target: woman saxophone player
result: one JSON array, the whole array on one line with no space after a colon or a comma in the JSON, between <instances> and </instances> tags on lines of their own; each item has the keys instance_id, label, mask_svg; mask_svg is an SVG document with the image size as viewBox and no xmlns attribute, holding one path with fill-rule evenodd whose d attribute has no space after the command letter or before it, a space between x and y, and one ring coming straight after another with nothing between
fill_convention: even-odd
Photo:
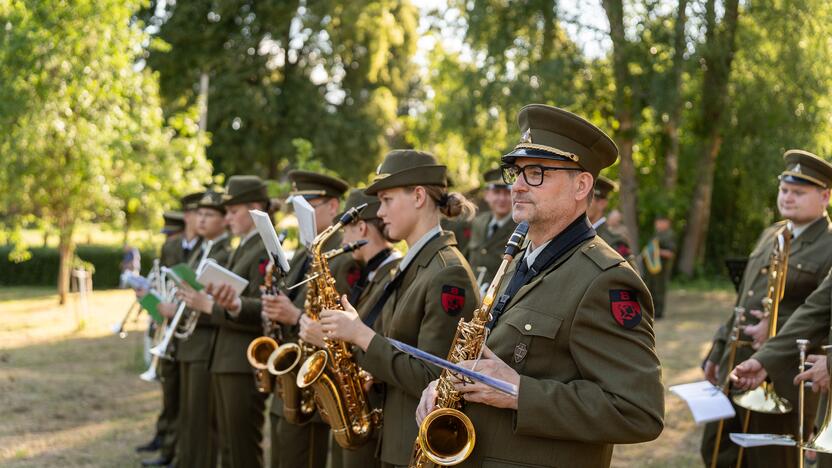
<instances>
[{"instance_id":1,"label":"woman saxophone player","mask_svg":"<svg viewBox=\"0 0 832 468\"><path fill-rule=\"evenodd\" d=\"M328 337L353 343L360 350L355 354L359 365L385 386L383 411L384 422L380 438L380 458L383 466L407 465L417 430L414 414L422 389L440 374L437 368L397 351L384 337L390 337L418 347L433 354L442 356L447 355L459 318L469 319L479 300L476 280L466 261L457 249L453 235L442 230L439 224L441 215L452 217L473 214L473 206L459 194L446 192L446 166L440 165L431 154L413 150L397 150L388 154L380 166L374 181L364 192L369 195L377 195L380 201L378 216L384 224L386 236L395 240L405 240L409 249L399 266L398 271L363 320L345 297L342 301L346 311L324 311L321 315L321 328Z\"/></svg>"},{"instance_id":2,"label":"woman saxophone player","mask_svg":"<svg viewBox=\"0 0 832 468\"><path fill-rule=\"evenodd\" d=\"M367 241L366 245L352 252L353 258L361 265L358 278L351 288L348 295L350 303L354 305L362 319L366 317L390 280L402 257L398 251L394 250L390 239L384 234L384 226L377 214L380 203L378 198L365 195L361 189L353 189L347 199L345 210L368 204L356 220L344 227L343 241L347 243L363 240ZM378 460L374 455L378 440L374 438L356 450L342 450L342 462L334 464L343 468L360 468L378 466ZM302 316L300 322L300 338L319 347L324 347L323 336L319 322L313 321L306 316ZM382 398L378 386L373 386L367 393L372 408L381 408Z\"/></svg>"}]
</instances>

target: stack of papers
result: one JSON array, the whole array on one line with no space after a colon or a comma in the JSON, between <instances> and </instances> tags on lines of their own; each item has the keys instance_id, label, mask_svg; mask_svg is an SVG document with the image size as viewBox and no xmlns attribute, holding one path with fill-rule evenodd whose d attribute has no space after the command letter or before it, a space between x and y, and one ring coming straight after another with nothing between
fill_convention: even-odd
<instances>
[{"instance_id":1,"label":"stack of papers","mask_svg":"<svg viewBox=\"0 0 832 468\"><path fill-rule=\"evenodd\" d=\"M316 229L316 224L315 209L310 205L306 199L301 196L294 196L291 199L298 222L299 228L299 235L301 244L308 248L311 246L317 234Z\"/></svg>"},{"instance_id":2,"label":"stack of papers","mask_svg":"<svg viewBox=\"0 0 832 468\"><path fill-rule=\"evenodd\" d=\"M717 387L706 380L697 382L672 386L669 390L684 400L687 404L693 416L696 423L700 424L734 417L736 413L727 396Z\"/></svg>"},{"instance_id":3,"label":"stack of papers","mask_svg":"<svg viewBox=\"0 0 832 468\"><path fill-rule=\"evenodd\" d=\"M747 448L754 447L775 445L784 446L796 446L796 442L791 435L763 434L731 433L730 436L731 441L740 446Z\"/></svg>"},{"instance_id":4,"label":"stack of papers","mask_svg":"<svg viewBox=\"0 0 832 468\"><path fill-rule=\"evenodd\" d=\"M270 218L267 213L259 210L248 210L251 216L267 251L271 254L271 258L275 260L282 271L286 274L289 270L289 264L273 225Z\"/></svg>"}]
</instances>

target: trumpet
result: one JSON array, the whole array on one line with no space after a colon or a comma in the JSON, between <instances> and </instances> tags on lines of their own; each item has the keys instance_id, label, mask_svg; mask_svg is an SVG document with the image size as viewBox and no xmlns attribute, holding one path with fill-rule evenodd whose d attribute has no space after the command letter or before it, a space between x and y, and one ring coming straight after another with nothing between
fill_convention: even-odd
<instances>
[{"instance_id":1,"label":"trumpet","mask_svg":"<svg viewBox=\"0 0 832 468\"><path fill-rule=\"evenodd\" d=\"M151 355L151 361L148 369L139 376L140 379L147 382L152 382L158 380L159 377L158 372L158 366L160 357L156 355ZM153 341L156 342L161 339L163 332L163 327L157 327L154 334Z\"/></svg>"},{"instance_id":2,"label":"trumpet","mask_svg":"<svg viewBox=\"0 0 832 468\"><path fill-rule=\"evenodd\" d=\"M186 305L184 301L180 301L176 312L165 328L164 334L160 342L150 350L151 354L170 361L173 358L171 352L171 344L177 330L186 312ZM212 241L207 241L207 245L205 250L196 269L196 274L199 275L203 270L209 261L214 261L208 258L211 248ZM171 302L176 293L179 288L174 287L168 290L167 302ZM161 271L168 273L172 271L164 266ZM188 311L193 314L197 314L200 312Z\"/></svg>"},{"instance_id":3,"label":"trumpet","mask_svg":"<svg viewBox=\"0 0 832 468\"><path fill-rule=\"evenodd\" d=\"M188 339L196 329L200 316L199 312L188 309L184 313L184 319L180 321L180 322L174 331L174 337L183 340ZM216 240L207 240L203 245L203 254L198 265L203 265L203 262L207 262L207 257L210 253Z\"/></svg>"},{"instance_id":4,"label":"trumpet","mask_svg":"<svg viewBox=\"0 0 832 468\"><path fill-rule=\"evenodd\" d=\"M774 248L771 253L768 271L767 295L762 302L763 308L769 319L769 339L777 334L777 325L779 304L784 294L792 236L792 225L789 221L777 235ZM772 382L763 382L757 388L743 392L732 397L733 402L738 406L746 409L742 426L742 432L747 433L750 422L751 411L769 414L785 414L792 411L792 404L786 399L778 395ZM737 467L743 461L744 447L739 448Z\"/></svg>"},{"instance_id":5,"label":"trumpet","mask_svg":"<svg viewBox=\"0 0 832 468\"><path fill-rule=\"evenodd\" d=\"M158 284L158 278L160 274L160 264L159 259L154 259L152 267L146 278L126 269L121 275L121 283L128 286L133 289L150 289L154 284ZM127 334L125 327L130 318L133 314L134 310L137 310L134 320L137 320L141 310L138 299L136 299L130 306L120 322L113 325L112 330L114 334L118 335L122 339L126 338Z\"/></svg>"},{"instance_id":6,"label":"trumpet","mask_svg":"<svg viewBox=\"0 0 832 468\"><path fill-rule=\"evenodd\" d=\"M808 450L825 453L832 453L832 428L830 425L832 418L832 401L827 397L824 420L822 425L811 440L803 442L803 425L804 389L802 383L801 384L799 396L800 400L800 404L801 417L799 433L800 437L800 460L802 463L803 457L803 451ZM805 371L805 347L809 342L806 340L798 340L798 346L801 347L801 372ZM827 363L832 361L832 345L826 345L822 347L827 355ZM801 341L806 343L801 345ZM800 466L803 466L801 462Z\"/></svg>"},{"instance_id":7,"label":"trumpet","mask_svg":"<svg viewBox=\"0 0 832 468\"><path fill-rule=\"evenodd\" d=\"M740 341L740 331L744 321L745 307L734 307L734 320L729 342L729 350L728 369L733 369L735 363L738 346L750 344L745 341ZM725 420L721 419L718 424L714 446L711 458L710 468L717 468L718 457ZM726 380L722 386L722 390L725 395L728 395L730 391L730 381L726 376Z\"/></svg>"},{"instance_id":8,"label":"trumpet","mask_svg":"<svg viewBox=\"0 0 832 468\"><path fill-rule=\"evenodd\" d=\"M443 368L436 388L437 396L435 409L429 413L421 423L409 464L409 468L422 468L434 463L438 465L453 466L463 462L473 451L476 439L474 426L469 417L461 411L462 399L451 381L451 373ZM527 222L521 222L515 229L506 246L502 261L480 305L469 322L460 321L448 355L448 361L455 363L480 357L487 334L487 326L492 318L491 312L497 291L508 266L521 247L529 228Z\"/></svg>"}]
</instances>

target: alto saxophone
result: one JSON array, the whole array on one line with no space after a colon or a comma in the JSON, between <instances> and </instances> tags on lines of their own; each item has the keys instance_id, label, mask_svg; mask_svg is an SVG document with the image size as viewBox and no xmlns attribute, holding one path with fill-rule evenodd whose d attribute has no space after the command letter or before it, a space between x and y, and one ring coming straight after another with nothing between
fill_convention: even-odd
<instances>
[{"instance_id":1,"label":"alto saxophone","mask_svg":"<svg viewBox=\"0 0 832 468\"><path fill-rule=\"evenodd\" d=\"M380 410L371 410L364 386L368 380L368 374L361 370L356 363L349 343L342 340L332 340L324 338L325 347L308 356L298 372L296 385L301 389L310 389L314 391L316 405L323 419L330 425L334 439L342 447L350 449L359 447L368 441L373 432L382 423ZM328 309L333 310L343 310L339 294L335 288L335 280L331 274L326 256L321 254L321 247L336 231L356 218L366 204L347 211L338 222L319 235L314 241L312 251L312 269L315 275L315 288L318 294L314 299L316 303L312 309L318 312Z\"/></svg>"},{"instance_id":2,"label":"alto saxophone","mask_svg":"<svg viewBox=\"0 0 832 468\"><path fill-rule=\"evenodd\" d=\"M316 352L318 348L299 339L297 343L283 343L272 352L267 361L268 372L276 376L280 397L283 403L283 417L292 424L304 424L312 418L316 409L314 389L307 387L302 388L297 385L300 363ZM345 223L337 223L316 237L312 247L313 262L310 272L304 281L292 286L292 288L308 282L305 300L304 314L316 321L323 308L319 298L323 294L320 279L324 274L331 279L327 261L335 256L352 251L364 245L367 241L356 241L336 249L320 254L321 246ZM344 216L351 215L350 220L358 214L363 207L357 207L357 211L350 210ZM326 233L326 237L319 241Z\"/></svg>"},{"instance_id":3,"label":"alto saxophone","mask_svg":"<svg viewBox=\"0 0 832 468\"><path fill-rule=\"evenodd\" d=\"M451 381L452 373L443 368L436 388L437 396L435 409L430 412L421 423L409 464L409 468L423 468L432 464L448 466L456 465L464 461L472 453L475 442L475 430L470 418L461 411L462 399ZM449 352L447 360L453 363L479 358L487 335L487 325L491 319L491 311L496 294L507 267L521 247L528 231L528 224L524 221L516 227L506 246L502 261L483 299L480 307L475 311L471 320L466 322L461 318Z\"/></svg>"},{"instance_id":4,"label":"alto saxophone","mask_svg":"<svg viewBox=\"0 0 832 468\"><path fill-rule=\"evenodd\" d=\"M269 358L283 340L281 326L264 316L262 318L263 336L258 337L251 341L247 349L246 356L253 369L256 389L261 393L272 393L274 377L268 370L268 364ZM275 260L270 260L264 280L264 285L260 287L264 294L273 295L279 294L277 284L280 271Z\"/></svg>"}]
</instances>

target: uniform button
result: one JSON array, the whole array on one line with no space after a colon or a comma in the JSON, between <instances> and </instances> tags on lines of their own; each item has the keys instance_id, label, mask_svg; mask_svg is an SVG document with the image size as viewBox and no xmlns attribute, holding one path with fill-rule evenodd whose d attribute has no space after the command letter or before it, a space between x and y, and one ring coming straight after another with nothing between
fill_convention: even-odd
<instances>
[{"instance_id":1,"label":"uniform button","mask_svg":"<svg viewBox=\"0 0 832 468\"><path fill-rule=\"evenodd\" d=\"M760 273L764 275L768 273L768 269L766 268L762 268Z\"/></svg>"},{"instance_id":2,"label":"uniform button","mask_svg":"<svg viewBox=\"0 0 832 468\"><path fill-rule=\"evenodd\" d=\"M524 328L525 328L526 331L531 331L532 327L532 325L530 324L525 324Z\"/></svg>"},{"instance_id":3,"label":"uniform button","mask_svg":"<svg viewBox=\"0 0 832 468\"><path fill-rule=\"evenodd\" d=\"M748 292L748 296L750 297L753 296L754 292L753 290L749 290Z\"/></svg>"},{"instance_id":4,"label":"uniform button","mask_svg":"<svg viewBox=\"0 0 832 468\"><path fill-rule=\"evenodd\" d=\"M484 249L481 249L480 253L484 255L488 253L488 252L486 248L482 248Z\"/></svg>"},{"instance_id":5,"label":"uniform button","mask_svg":"<svg viewBox=\"0 0 832 468\"><path fill-rule=\"evenodd\" d=\"M797 268L800 269L802 269L802 264L798 263L800 264L797 264Z\"/></svg>"},{"instance_id":6,"label":"uniform button","mask_svg":"<svg viewBox=\"0 0 832 468\"><path fill-rule=\"evenodd\" d=\"M587 247L590 249L594 248L597 245L593 243L594 244L591 244Z\"/></svg>"}]
</instances>

